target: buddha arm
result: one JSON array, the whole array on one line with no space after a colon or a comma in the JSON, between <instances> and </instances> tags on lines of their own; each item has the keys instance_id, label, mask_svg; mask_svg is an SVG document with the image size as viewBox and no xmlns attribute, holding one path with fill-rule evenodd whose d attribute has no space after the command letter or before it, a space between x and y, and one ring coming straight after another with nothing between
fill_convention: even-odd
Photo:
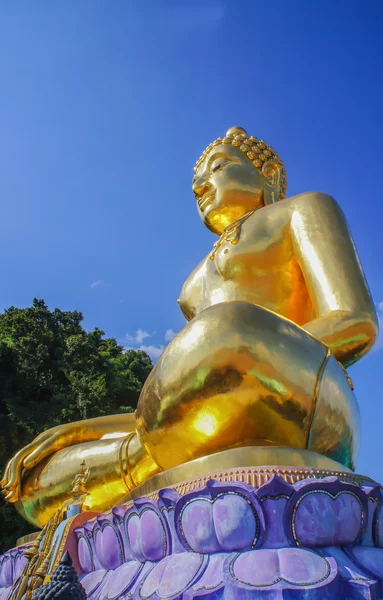
<instances>
[{"instance_id":1,"label":"buddha arm","mask_svg":"<svg viewBox=\"0 0 383 600\"><path fill-rule=\"evenodd\" d=\"M378 331L377 317L373 303L345 217L336 202L330 197L324 194L312 193L305 196L293 212L291 223L291 235L294 251L301 268L315 312L315 318L302 327L329 347L338 361L347 366L357 361L372 347Z\"/></svg>"},{"instance_id":2,"label":"buddha arm","mask_svg":"<svg viewBox=\"0 0 383 600\"><path fill-rule=\"evenodd\" d=\"M85 442L98 440L108 435L118 435L123 436L130 432L135 430L135 413L127 413L125 414L113 415L94 418L62 425L48 430L36 438L32 443L36 448L24 458L24 467L29 469L35 466L37 459L39 462L45 457L66 447Z\"/></svg>"}]
</instances>

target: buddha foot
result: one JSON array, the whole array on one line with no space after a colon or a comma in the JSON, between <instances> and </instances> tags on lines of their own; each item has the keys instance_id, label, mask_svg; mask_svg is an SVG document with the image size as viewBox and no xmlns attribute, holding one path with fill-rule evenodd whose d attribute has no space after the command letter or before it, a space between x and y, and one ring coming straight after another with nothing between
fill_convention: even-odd
<instances>
[{"instance_id":1,"label":"buddha foot","mask_svg":"<svg viewBox=\"0 0 383 600\"><path fill-rule=\"evenodd\" d=\"M149 496L136 499L86 521L72 530L71 548L76 548L75 563L78 567L81 582L91 600L157 600L282 599L383 599L383 497L379 484L353 474L333 475L313 471L302 480L298 470L271 468L258 479L260 486L240 481L220 481L209 479L194 490L184 483L182 494L174 488L166 488ZM4 588L0 599L7 598L5 587L10 591L12 582L9 560L21 560L3 555L0 580ZM227 472L227 479L235 479L235 472Z\"/></svg>"}]
</instances>

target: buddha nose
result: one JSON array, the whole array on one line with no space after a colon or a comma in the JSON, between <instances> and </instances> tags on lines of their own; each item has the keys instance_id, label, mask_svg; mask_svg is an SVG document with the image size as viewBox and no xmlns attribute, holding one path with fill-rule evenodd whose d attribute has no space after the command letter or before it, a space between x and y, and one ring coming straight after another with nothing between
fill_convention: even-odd
<instances>
[{"instance_id":1,"label":"buddha nose","mask_svg":"<svg viewBox=\"0 0 383 600\"><path fill-rule=\"evenodd\" d=\"M212 184L210 182L205 176L201 176L196 179L193 183L192 187L195 195L197 199L198 199L204 196L204 194L213 188Z\"/></svg>"}]
</instances>

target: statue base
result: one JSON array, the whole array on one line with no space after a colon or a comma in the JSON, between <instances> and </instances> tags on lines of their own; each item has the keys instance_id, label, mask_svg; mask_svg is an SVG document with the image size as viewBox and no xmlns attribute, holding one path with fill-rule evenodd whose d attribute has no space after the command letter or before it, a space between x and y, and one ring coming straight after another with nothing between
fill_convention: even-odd
<instances>
[{"instance_id":1,"label":"statue base","mask_svg":"<svg viewBox=\"0 0 383 600\"><path fill-rule=\"evenodd\" d=\"M349 472L335 474L314 469L269 467L257 468L245 467L216 473L162 489L148 496L137 498L91 518L82 513L80 525L78 519L63 525L62 530L67 532L60 542L60 551L49 568L52 573L63 552L69 549L88 598L95 600L166 600L299 599L383 599L383 496L379 485L368 479ZM0 592L0 600L9 598L12 587ZM4 554L0 576L0 583L3 579Z\"/></svg>"}]
</instances>

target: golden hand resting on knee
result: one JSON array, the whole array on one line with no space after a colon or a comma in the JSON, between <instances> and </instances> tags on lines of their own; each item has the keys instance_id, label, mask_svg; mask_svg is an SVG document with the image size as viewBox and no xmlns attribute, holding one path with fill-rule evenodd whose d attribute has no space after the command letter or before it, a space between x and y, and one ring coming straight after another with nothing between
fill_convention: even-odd
<instances>
[{"instance_id":1,"label":"golden hand resting on knee","mask_svg":"<svg viewBox=\"0 0 383 600\"><path fill-rule=\"evenodd\" d=\"M43 525L62 502L84 457L90 469L88 505L95 510L105 510L120 500L125 493L161 471L232 448L259 448L259 460L274 460L281 447L314 452L325 465L332 460L347 468L354 468L359 436L358 408L343 369L361 358L372 347L378 330L374 306L343 213L331 196L313 192L285 198L286 176L283 164L273 149L236 126L208 147L197 163L192 185L203 224L220 237L212 250L188 278L181 291L179 305L189 323L170 343L153 369L141 393L136 415L117 415L61 426L40 435L9 462L2 484L7 497L29 521ZM289 454L290 466L295 455Z\"/></svg>"}]
</instances>

